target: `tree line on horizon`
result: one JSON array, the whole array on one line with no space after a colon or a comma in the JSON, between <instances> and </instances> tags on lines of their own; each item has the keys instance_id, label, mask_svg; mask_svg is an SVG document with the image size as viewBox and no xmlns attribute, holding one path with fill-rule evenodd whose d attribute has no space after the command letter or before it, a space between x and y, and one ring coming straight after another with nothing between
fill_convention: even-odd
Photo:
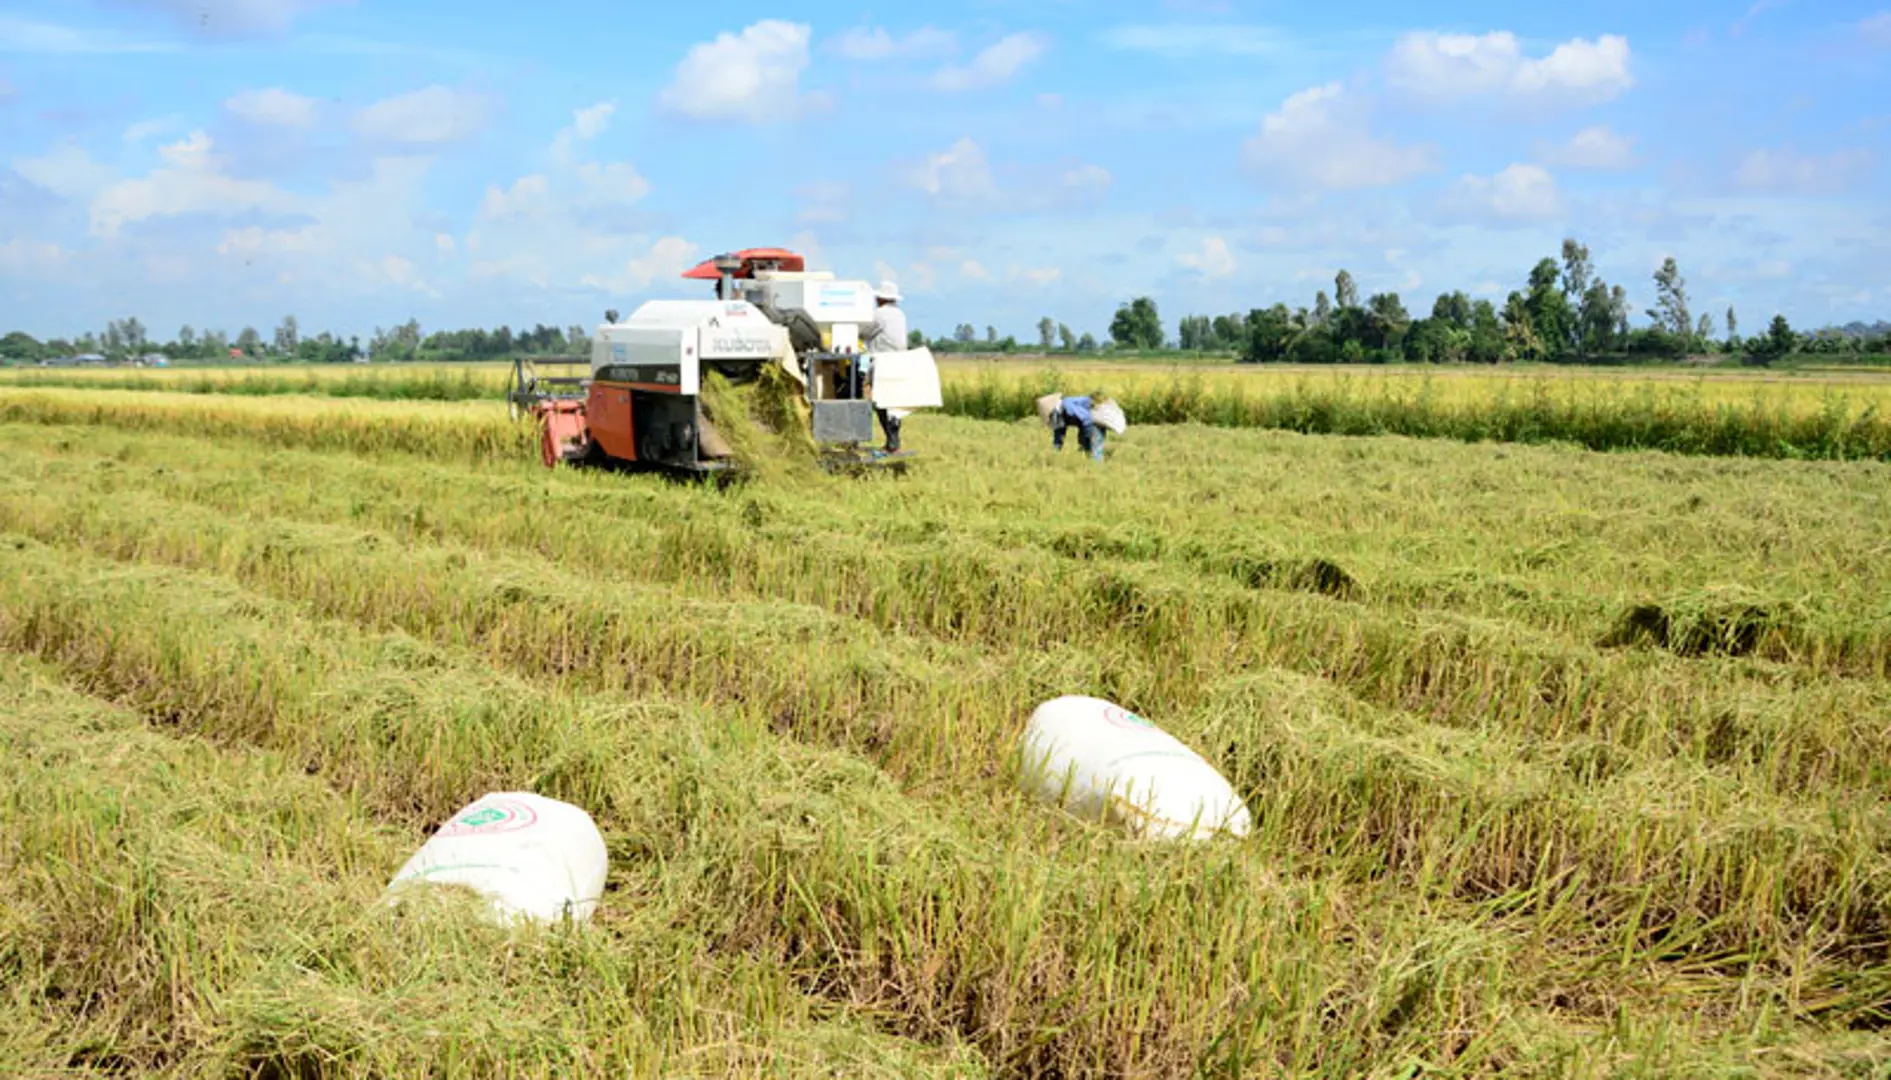
<instances>
[{"instance_id":1,"label":"tree line on horizon","mask_svg":"<svg viewBox=\"0 0 1891 1080\"><path fill-rule=\"evenodd\" d=\"M302 335L297 317L291 314L283 319L269 339L248 325L232 339L226 332L184 325L170 342L153 342L137 317L110 321L103 332L40 341L18 330L0 337L0 360L28 363L94 354L116 364L156 356L173 361L237 360L342 364L360 359L395 362L429 359L463 360L504 359L519 355L557 355L588 354L589 334L578 324L563 328L541 325L515 331L508 326L441 331L424 336L416 319L392 328L376 328L365 348L359 335L343 338L325 331L312 336Z\"/></svg>"},{"instance_id":2,"label":"tree line on horizon","mask_svg":"<svg viewBox=\"0 0 1891 1080\"><path fill-rule=\"evenodd\" d=\"M1570 237L1557 257L1544 257L1530 270L1525 287L1510 292L1502 306L1459 290L1437 295L1428 316L1414 317L1395 290L1360 298L1356 281L1344 268L1337 273L1332 294L1319 290L1309 308L1280 303L1242 313L1183 316L1171 340L1153 298L1139 296L1117 308L1104 341L1046 316L1038 321L1035 350L989 325L958 324L950 335L930 339L915 328L908 343L944 353L1058 353L1080 355L1107 351L1233 353L1243 362L1319 364L1409 362L1497 364L1511 362L1583 363L1628 360L1671 360L1717 352L1763 362L1794 352L1891 354L1891 324L1857 325L1800 334L1779 314L1756 337L1742 338L1736 310L1695 315L1677 261L1670 256L1653 275L1657 303L1645 311L1649 324L1632 327L1628 291L1594 274L1588 247ZM170 360L321 362L506 359L515 356L579 356L588 353L590 335L583 327L473 328L422 333L418 320L375 331L364 348L360 336L302 335L296 316L288 315L268 338L247 325L232 340L224 331L183 326L170 342L153 342L137 317L110 321L103 332L41 342L18 330L0 337L0 361L23 363L94 354L118 363L158 354Z\"/></svg>"},{"instance_id":3,"label":"tree line on horizon","mask_svg":"<svg viewBox=\"0 0 1891 1080\"><path fill-rule=\"evenodd\" d=\"M1737 312L1730 306L1720 322L1710 313L1695 315L1676 259L1668 257L1654 274L1656 306L1645 310L1649 325L1631 327L1628 292L1593 273L1589 248L1573 238L1564 240L1560 258L1544 257L1530 270L1526 286L1510 293L1501 308L1488 299L1473 299L1461 290L1438 295L1428 316L1414 318L1397 292L1376 293L1361 300L1352 274L1342 269L1336 276L1333 296L1319 290L1311 307L1290 308L1285 303L1222 316L1191 315L1181 318L1174 346L1190 352L1232 352L1248 363L1290 362L1312 364L1409 362L1493 364L1511 362L1585 363L1612 360L1676 360L1692 355L1729 354L1763 362L1794 353L1891 353L1891 326L1881 323L1855 331L1829 328L1807 336L1795 332L1784 315L1775 315L1760 335L1741 338ZM1141 297L1119 307L1110 327L1112 343L1121 349L1154 350L1170 347L1153 299Z\"/></svg>"}]
</instances>

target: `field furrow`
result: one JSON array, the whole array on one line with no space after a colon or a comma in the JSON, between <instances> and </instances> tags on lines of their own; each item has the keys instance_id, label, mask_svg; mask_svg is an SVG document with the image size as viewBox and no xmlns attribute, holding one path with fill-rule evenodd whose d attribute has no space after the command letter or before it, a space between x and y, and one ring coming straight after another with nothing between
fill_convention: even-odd
<instances>
[{"instance_id":1,"label":"field furrow","mask_svg":"<svg viewBox=\"0 0 1891 1080\"><path fill-rule=\"evenodd\" d=\"M1037 423L920 416L907 429L923 458L904 480L773 479L725 489L628 474L543 470L477 371L193 375L111 388L0 383L0 831L0 1003L20 1019L0 1033L0 1071L284 1076L454 1075L1529 1076L1864 1076L1891 1058L1891 464L1876 459L1875 385L1569 382L1108 377L1138 409L1187 424L1136 427L1104 464L1048 455ZM1140 844L1021 795L1014 752L1031 709L1066 692L1106 696L1156 721L1219 766L1255 814L1252 835L1200 845ZM532 789L592 812L613 856L605 903L587 933L492 931L449 898L410 919L373 904L388 875L442 818L484 792ZM1037 375L954 373L954 409L1011 420ZM1465 444L1463 439L1670 448L1684 455ZM1427 436L1332 439L1238 429L1251 426Z\"/></svg>"},{"instance_id":2,"label":"field furrow","mask_svg":"<svg viewBox=\"0 0 1891 1080\"><path fill-rule=\"evenodd\" d=\"M562 476L520 476L517 469L393 463L316 453L272 450L266 458L205 439L170 439L59 429L50 439L30 427L0 427L12 445L75 459L109 457L132 473L122 480L232 509L332 522L353 521L390 531L541 555L609 577L689 583L749 594L794 599L885 623L924 624L929 631L976 635L996 629L1060 640L1095 613L1086 599L1096 569L1193 581L1204 605L1235 606L1253 589L1321 591L1381 607L1445 611L1515 622L1578 640L1604 640L1637 606L1703 595L1755 547L1798 549L1827 565L1802 587L1853 600L1844 607L1797 614L1787 602L1750 651L1817 671L1876 676L1891 656L1891 611L1871 552L1891 542L1891 512L1872 477L1814 472L1784 496L1804 500L1852 489L1866 503L1839 521L1797 520L1775 537L1754 522L1770 515L1764 499L1744 500L1670 538L1678 553L1705 571L1677 574L1673 560L1623 559L1616 553L1648 550L1647 510L1624 498L1620 509L1585 508L1591 527L1574 529L1554 516L1565 508L1500 476L1466 486L1501 492L1507 510L1475 491L1434 490L1434 497L1454 503L1431 520L1398 524L1373 484L1346 485L1360 520L1317 521L1317 500L1291 491L1264 516L1238 506L1153 528L974 511L964 493L930 487L873 497L860 509L827 498L758 491L730 497L662 483L600 485ZM1453 584L1479 577L1458 552L1412 552L1401 534L1434 531L1453 514L1471 517L1485 536L1519 512L1529 519L1517 533L1524 550L1504 562L1572 562L1570 550L1542 559L1531 550L1577 548L1585 572L1609 575L1614 598L1590 597L1582 610L1543 600L1567 594L1560 567L1515 566L1484 589ZM1022 584L1038 578L1080 601L1023 612L1013 597ZM1810 541L1809 534L1857 533L1840 547ZM948 577L941 556L970 570L962 579ZM924 594L944 603L901 604L902 594ZM982 596L951 594L995 577ZM164 467L180 459L196 463L191 470ZM986 610L1008 601L1008 619Z\"/></svg>"},{"instance_id":3,"label":"field furrow","mask_svg":"<svg viewBox=\"0 0 1891 1080\"><path fill-rule=\"evenodd\" d=\"M416 577L408 557L387 551L435 536L458 540L461 522L440 516L450 478L405 502L386 533L354 525L363 502L309 506L290 495L268 495L268 462L246 483L236 466L193 485L194 470L93 457L90 465L36 464L9 451L20 496L6 512L15 526L48 535L100 533L99 544L182 551L172 558L243 561L252 575L299 578L325 560L356 601L321 586L330 603L362 603L385 619L383 598L401 594L400 617L483 638L489 650L526 649L515 661L552 672L581 671L595 683L676 679L783 717L820 715L829 723L873 709L883 715L979 716L981 686L1005 688L989 706L1010 716L1025 701L1081 678L1134 706L1164 716L1200 703L1215 677L1280 667L1336 682L1367 701L1484 733L1528 731L1555 742L1602 740L1634 755L1681 755L1788 793L1838 786L1870 790L1891 747L1891 699L1884 684L1848 679L1809 679L1746 661L1678 659L1642 650L1605 650L1499 622L1438 612L1387 610L1298 593L1201 584L1191 575L1140 574L969 546L925 553L891 573L867 560L828 562L821 553L849 543L784 539L746 522L718 523L700 506L677 508L668 519L700 522L689 534L653 537L638 525L648 509L621 507L623 539L616 539L607 514L573 528L597 540L592 560L543 533L534 558L467 525L474 548L423 543L431 570ZM728 659L763 646L799 651L815 635L826 645L804 661L834 675L787 688L766 685L773 676L748 664L701 668L705 652ZM112 538L126 527L98 514L142 517L152 535ZM695 567L683 575L634 569L673 555ZM777 580L816 581L812 590L767 599ZM215 512L144 494L146 488L179 491ZM938 621L950 612L968 612L976 626ZM900 731L862 732L868 743L903 737ZM79 485L72 495L52 494L53 484ZM344 524L287 525L298 517ZM908 636L887 638L855 620ZM926 752L953 754L947 740Z\"/></svg>"},{"instance_id":4,"label":"field furrow","mask_svg":"<svg viewBox=\"0 0 1891 1080\"><path fill-rule=\"evenodd\" d=\"M980 1075L978 1063L817 1015L777 968L712 962L703 939L649 917L615 918L598 934L506 937L451 902L409 920L375 907L380 890L422 833L378 823L295 761L204 724L222 746L74 692L58 681L58 669L0 652L0 825L11 839L0 859L0 960L8 1018L0 1044L10 1075L276 1075L389 1076L449 1067L458 1075L556 1077L578 1068L686 1075ZM661 895L633 873L618 888Z\"/></svg>"},{"instance_id":5,"label":"field furrow","mask_svg":"<svg viewBox=\"0 0 1891 1080\"><path fill-rule=\"evenodd\" d=\"M644 886L617 886L609 903L640 924L650 919L635 910L654 889L725 952L784 964L808 986L857 1005L900 1012L902 1028L925 1038L971 1037L1005 1071L1164 1069L1183 1065L1229 1027L1279 1014L1320 1016L1316 1003L1336 993L1350 1003L1323 1023L1252 1036L1255 1054L1286 1054L1334 1070L1393 1045L1438 1046L1439 1033L1421 1020L1384 1033L1378 1023L1393 1001L1359 962L1359 951L1422 949L1439 927L1365 900L1338 882L1286 875L1233 849L1140 851L994 792L963 807L915 804L858 761L798 747L735 717L649 703L561 697L455 664L451 653L307 621L289 609L196 575L142 568L104 570L68 553L30 547L19 551L0 617L5 644L41 655L79 684L162 722L240 744L264 745L384 813L418 823L448 812L486 787L522 784L594 807L619 859ZM1455 1015L1471 1008L1502 955L1461 928L1434 1007ZM1109 963L1115 988L1099 1011L1076 999L1085 973ZM1264 987L1267 1010L1243 1018L1242 999ZM1034 1029L1064 1032L1040 1044L1016 1036ZM516 749L504 760L488 752L499 736ZM1381 912L1359 925L1351 913Z\"/></svg>"},{"instance_id":6,"label":"field furrow","mask_svg":"<svg viewBox=\"0 0 1891 1080\"><path fill-rule=\"evenodd\" d=\"M1178 733L1217 740L1248 760L1223 760L1236 775L1252 776L1251 798L1278 808L1269 821L1305 823L1302 851L1356 846L1355 879L1373 880L1388 870L1446 881L1465 896L1496 897L1574 872L1595 884L1585 899L1592 919L1610 928L1641 919L1699 929L1704 943L1742 949L1762 940L1839 940L1878 950L1877 845L1886 832L1882 807L1830 798L1796 811L1769 807L1702 769L1633 769L1607 744L1577 744L1536 766L1501 742L1419 724L1366 720L1370 735L1310 751L1290 734L1302 723L1345 711L1283 679L1209 680L1203 697L1163 712ZM1012 669L964 670L960 656L873 635L819 613L681 600L659 589L581 584L543 571L521 592L522 567L472 553L416 544L396 552L372 533L312 526L246 525L146 496L122 495L103 503L76 498L41 503L35 534L49 541L79 540L120 558L147 558L233 573L239 580L331 616L470 648L529 677L574 680L585 687L678 695L871 757L917 791L959 790L1002 774L1026 703L1008 689L1045 676L1020 656ZM828 669L805 648L817 636L846 666ZM652 603L689 617L666 624L639 609ZM1278 785L1282 775L1304 777L1302 784Z\"/></svg>"}]
</instances>

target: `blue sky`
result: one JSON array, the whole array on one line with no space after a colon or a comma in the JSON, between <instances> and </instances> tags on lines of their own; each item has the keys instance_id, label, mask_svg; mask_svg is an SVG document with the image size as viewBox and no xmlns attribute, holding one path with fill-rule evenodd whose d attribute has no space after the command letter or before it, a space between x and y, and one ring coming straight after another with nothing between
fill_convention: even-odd
<instances>
[{"instance_id":1,"label":"blue sky","mask_svg":"<svg viewBox=\"0 0 1891 1080\"><path fill-rule=\"evenodd\" d=\"M1499 299L1570 233L1589 243L1599 272L1649 307L1653 267L1677 256L1698 312L1737 308L1748 333L1780 310L1800 325L1891 317L1891 11L1886 0L1684 0L1551 5L1240 2L1027 0L919 5L796 4L425 4L384 0L6 0L0 7L0 325L68 335L132 314L166 338L179 326L269 329L285 315L350 334L418 317L424 328L586 323L654 296L694 295L676 273L720 249L784 243L845 275L900 281L913 324L938 334L963 321L1030 338L1043 314L1099 334L1119 301L1152 294L1166 317L1310 302L1340 267L1420 311L1443 289Z\"/></svg>"}]
</instances>

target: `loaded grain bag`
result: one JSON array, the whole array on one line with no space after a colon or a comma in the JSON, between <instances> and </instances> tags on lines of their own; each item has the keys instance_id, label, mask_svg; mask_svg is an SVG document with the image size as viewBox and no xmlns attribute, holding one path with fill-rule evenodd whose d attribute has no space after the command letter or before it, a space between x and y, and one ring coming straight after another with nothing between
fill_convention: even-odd
<instances>
[{"instance_id":1,"label":"loaded grain bag","mask_svg":"<svg viewBox=\"0 0 1891 1080\"><path fill-rule=\"evenodd\" d=\"M1222 831L1243 837L1253 826L1248 809L1220 772L1192 749L1144 719L1106 700L1068 695L1042 704L1032 714L1024 737L1024 782L1030 791L1079 815L1124 825L1132 835L1146 839L1206 839Z\"/></svg>"},{"instance_id":2,"label":"loaded grain bag","mask_svg":"<svg viewBox=\"0 0 1891 1080\"><path fill-rule=\"evenodd\" d=\"M401 868L388 887L386 899L393 900L406 889L429 884L465 885L486 898L496 922L507 923L521 921L556 922L568 916L577 923L591 918L604 888L608 861L604 842L591 817L580 808L530 793L490 793L453 816Z\"/></svg>"}]
</instances>

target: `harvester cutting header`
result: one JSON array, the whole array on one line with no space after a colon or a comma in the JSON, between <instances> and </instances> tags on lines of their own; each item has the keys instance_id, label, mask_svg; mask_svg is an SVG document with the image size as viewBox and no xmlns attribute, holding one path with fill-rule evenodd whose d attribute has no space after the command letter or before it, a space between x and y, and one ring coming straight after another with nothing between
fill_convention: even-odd
<instances>
[{"instance_id":1,"label":"harvester cutting header","mask_svg":"<svg viewBox=\"0 0 1891 1080\"><path fill-rule=\"evenodd\" d=\"M684 279L713 282L714 299L648 301L621 322L612 310L592 336L589 377L543 377L524 360L516 360L508 399L514 420L530 414L538 425L545 465L638 463L691 472L715 472L739 467L726 427L741 420L719 415L704 390L715 379L736 387L764 385L788 389L792 415L773 422L803 426L825 465L902 466L911 455L899 446L899 421L910 411L942 405L937 367L929 349L879 342L863 347L876 324L876 307L889 290L807 269L802 255L766 247L721 255L685 272ZM885 449L872 448L876 412L888 437Z\"/></svg>"}]
</instances>

